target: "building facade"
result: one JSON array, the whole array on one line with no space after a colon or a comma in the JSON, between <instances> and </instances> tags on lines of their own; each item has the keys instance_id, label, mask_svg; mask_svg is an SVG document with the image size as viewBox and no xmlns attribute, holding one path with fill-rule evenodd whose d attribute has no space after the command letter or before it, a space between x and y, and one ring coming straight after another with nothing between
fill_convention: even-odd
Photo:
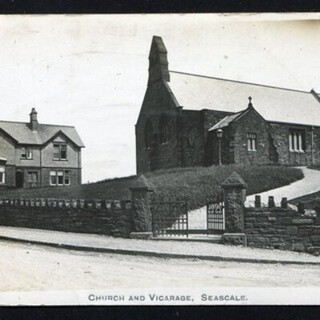
<instances>
[{"instance_id":1,"label":"building facade","mask_svg":"<svg viewBox=\"0 0 320 320\"><path fill-rule=\"evenodd\" d=\"M149 57L149 72L148 85L136 125L136 153L138 173L166 168L223 164L271 164L294 165L320 165L320 97L313 89L309 92L203 76L169 70L166 47L160 37L153 36Z\"/></svg>"},{"instance_id":2,"label":"building facade","mask_svg":"<svg viewBox=\"0 0 320 320\"><path fill-rule=\"evenodd\" d=\"M37 114L36 110L33 108L30 114L30 120L28 123L4 121L0 121L0 187L30 188L44 186L68 186L81 184L81 150L84 146L75 128L71 126L51 125L38 123Z\"/></svg>"}]
</instances>

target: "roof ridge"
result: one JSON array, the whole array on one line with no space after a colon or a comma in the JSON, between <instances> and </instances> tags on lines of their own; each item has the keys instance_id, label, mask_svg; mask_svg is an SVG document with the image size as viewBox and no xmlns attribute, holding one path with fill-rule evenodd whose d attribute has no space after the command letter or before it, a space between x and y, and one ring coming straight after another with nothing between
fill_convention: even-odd
<instances>
[{"instance_id":1,"label":"roof ridge","mask_svg":"<svg viewBox=\"0 0 320 320\"><path fill-rule=\"evenodd\" d=\"M205 78L218 80L227 81L233 82L246 84L258 86L262 87L266 87L276 89L286 90L291 91L310 94L310 92L308 91L299 90L295 89L280 87L262 84L248 82L244 81L227 79L223 78L208 76L204 75L196 74L171 70L169 70L169 73L175 73L188 75L192 76Z\"/></svg>"},{"instance_id":2,"label":"roof ridge","mask_svg":"<svg viewBox=\"0 0 320 320\"><path fill-rule=\"evenodd\" d=\"M39 126L49 126L62 127L75 128L75 126L67 125L52 124L38 123ZM23 124L27 125L30 123L28 122L16 121L4 120L0 120L0 122L13 123L19 124Z\"/></svg>"},{"instance_id":3,"label":"roof ridge","mask_svg":"<svg viewBox=\"0 0 320 320\"><path fill-rule=\"evenodd\" d=\"M40 123L37 125L48 126L62 127L75 128L75 126L68 125L64 125L52 124L44 124Z\"/></svg>"},{"instance_id":4,"label":"roof ridge","mask_svg":"<svg viewBox=\"0 0 320 320\"><path fill-rule=\"evenodd\" d=\"M28 122L16 121L4 120L0 120L0 122L16 123L23 124L30 124Z\"/></svg>"}]
</instances>

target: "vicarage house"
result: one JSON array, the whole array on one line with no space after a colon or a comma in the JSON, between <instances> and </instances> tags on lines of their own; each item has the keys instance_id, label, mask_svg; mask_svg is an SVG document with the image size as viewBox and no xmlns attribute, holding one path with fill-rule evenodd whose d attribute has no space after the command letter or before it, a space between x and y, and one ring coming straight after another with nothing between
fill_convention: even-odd
<instances>
[{"instance_id":1,"label":"vicarage house","mask_svg":"<svg viewBox=\"0 0 320 320\"><path fill-rule=\"evenodd\" d=\"M310 92L211 77L169 70L166 49L161 37L153 36L149 57L149 75L147 88L136 126L137 173L164 168L220 164L271 164L294 165L320 165L320 96L312 88Z\"/></svg>"},{"instance_id":2,"label":"vicarage house","mask_svg":"<svg viewBox=\"0 0 320 320\"><path fill-rule=\"evenodd\" d=\"M25 188L43 186L67 186L81 184L81 150L84 146L75 128L70 126L43 124L38 122L36 109L32 108L29 122L0 121L0 187L12 187Z\"/></svg>"}]
</instances>

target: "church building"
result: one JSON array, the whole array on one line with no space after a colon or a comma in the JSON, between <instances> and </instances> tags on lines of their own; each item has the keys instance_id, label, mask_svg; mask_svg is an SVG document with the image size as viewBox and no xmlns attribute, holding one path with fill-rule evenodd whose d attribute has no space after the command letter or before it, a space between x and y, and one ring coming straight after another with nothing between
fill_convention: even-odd
<instances>
[{"instance_id":1,"label":"church building","mask_svg":"<svg viewBox=\"0 0 320 320\"><path fill-rule=\"evenodd\" d=\"M296 166L320 165L320 95L313 90L303 91L205 76L169 70L166 48L161 37L153 36L149 57L149 75L147 88L136 126L136 145L137 173L173 167L204 166L223 164L274 164Z\"/></svg>"}]
</instances>

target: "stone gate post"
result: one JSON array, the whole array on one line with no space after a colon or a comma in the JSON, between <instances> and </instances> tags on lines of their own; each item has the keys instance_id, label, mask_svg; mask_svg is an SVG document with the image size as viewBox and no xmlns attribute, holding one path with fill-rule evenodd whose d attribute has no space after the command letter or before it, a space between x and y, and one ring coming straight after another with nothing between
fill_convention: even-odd
<instances>
[{"instance_id":1,"label":"stone gate post","mask_svg":"<svg viewBox=\"0 0 320 320\"><path fill-rule=\"evenodd\" d=\"M154 191L154 186L148 182L144 175L141 175L137 180L130 188L131 193L132 213L134 232L132 232L130 236L133 238L141 238L146 239L152 237L152 226L151 203L151 197Z\"/></svg>"},{"instance_id":2,"label":"stone gate post","mask_svg":"<svg viewBox=\"0 0 320 320\"><path fill-rule=\"evenodd\" d=\"M246 245L246 237L244 231L244 204L246 197L246 192L247 186L243 179L235 171L223 182L222 186L224 190L225 214L225 232L223 236L223 242L229 244L237 244Z\"/></svg>"}]
</instances>

